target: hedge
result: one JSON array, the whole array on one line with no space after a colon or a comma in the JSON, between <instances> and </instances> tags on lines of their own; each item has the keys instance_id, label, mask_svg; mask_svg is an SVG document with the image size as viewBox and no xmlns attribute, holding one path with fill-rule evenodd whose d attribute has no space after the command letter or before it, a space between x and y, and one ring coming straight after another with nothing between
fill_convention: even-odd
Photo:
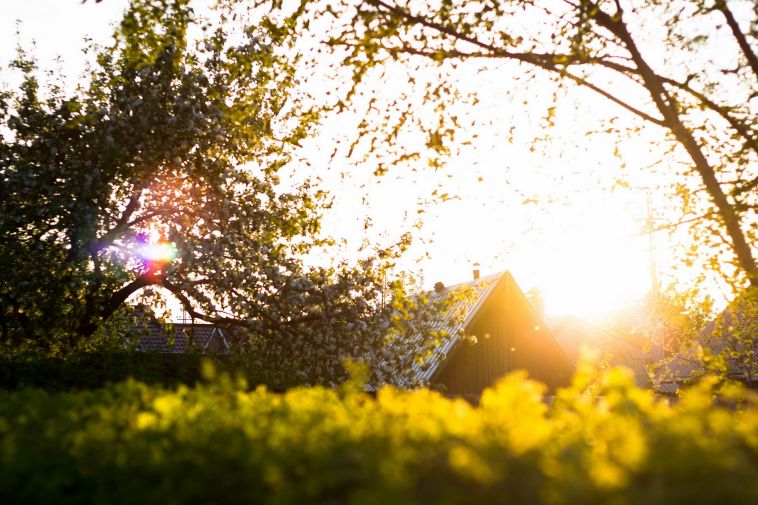
<instances>
[{"instance_id":1,"label":"hedge","mask_svg":"<svg viewBox=\"0 0 758 505\"><path fill-rule=\"evenodd\" d=\"M51 391L61 391L99 388L111 383L122 382L130 378L149 384L171 387L196 384L202 377L202 362L211 360L216 368L237 375L243 375L250 384L266 384L280 391L291 384L272 383L271 379L260 371L253 370L242 358L234 356L217 356L211 357L188 353L161 353L94 351L62 358L32 355L0 355L0 389L20 389L26 387L34 387Z\"/></svg>"},{"instance_id":2,"label":"hedge","mask_svg":"<svg viewBox=\"0 0 758 505\"><path fill-rule=\"evenodd\" d=\"M0 503L113 504L427 504L659 504L758 504L758 401L753 393L736 386L725 388L716 402L710 381L705 381L672 404L634 386L630 373L620 369L603 374L592 372L579 374L572 387L563 391L547 406L543 387L519 374L510 375L484 394L478 407L425 390L402 391L384 387L373 398L351 383L339 390L300 387L279 395L261 387L253 391L225 376L192 388L164 389L131 380L92 391L50 393L37 389L0 392Z\"/></svg>"}]
</instances>

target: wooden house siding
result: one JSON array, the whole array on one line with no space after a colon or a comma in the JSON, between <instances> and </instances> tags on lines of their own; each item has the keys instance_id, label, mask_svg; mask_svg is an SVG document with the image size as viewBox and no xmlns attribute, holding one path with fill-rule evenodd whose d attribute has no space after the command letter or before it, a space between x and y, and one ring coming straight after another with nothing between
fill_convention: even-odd
<instances>
[{"instance_id":1,"label":"wooden house siding","mask_svg":"<svg viewBox=\"0 0 758 505\"><path fill-rule=\"evenodd\" d=\"M527 371L529 376L546 384L551 390L569 383L574 370L574 366L509 273L505 273L499 279L491 292L465 329L465 334L476 336L476 342L459 341L432 377L431 383L442 387L447 393L457 395L479 395L484 388L490 387L502 376L513 371L522 369Z\"/></svg>"}]
</instances>

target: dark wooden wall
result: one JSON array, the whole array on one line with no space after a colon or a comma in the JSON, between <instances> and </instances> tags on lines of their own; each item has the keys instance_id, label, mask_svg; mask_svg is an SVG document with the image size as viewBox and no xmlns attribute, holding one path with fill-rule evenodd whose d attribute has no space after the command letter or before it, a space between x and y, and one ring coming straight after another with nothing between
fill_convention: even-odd
<instances>
[{"instance_id":1,"label":"dark wooden wall","mask_svg":"<svg viewBox=\"0 0 758 505\"><path fill-rule=\"evenodd\" d=\"M446 392L455 395L479 395L484 388L494 385L497 380L508 373L517 370L527 370L529 377L546 384L551 392L557 387L568 385L575 369L565 353L552 336L510 274L506 273L500 279L467 328L466 334L478 337L475 345L462 341L453 349L432 379L432 384L441 385Z\"/></svg>"}]
</instances>

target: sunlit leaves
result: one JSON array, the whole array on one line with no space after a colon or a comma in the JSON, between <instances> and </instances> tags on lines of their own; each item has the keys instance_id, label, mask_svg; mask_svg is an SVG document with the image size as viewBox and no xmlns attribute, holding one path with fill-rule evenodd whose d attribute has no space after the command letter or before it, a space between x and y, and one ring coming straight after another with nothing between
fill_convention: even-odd
<instances>
[{"instance_id":1,"label":"sunlit leaves","mask_svg":"<svg viewBox=\"0 0 758 505\"><path fill-rule=\"evenodd\" d=\"M738 386L722 387L719 399L714 397L714 382L707 380L672 403L635 387L628 371L617 369L601 374L591 369L555 399L545 399L543 386L515 373L485 392L479 407L426 390L404 391L383 387L374 398L357 389L298 388L278 395L261 388L251 391L230 377L207 371L209 382L196 388L181 387L172 391L130 382L88 392L50 394L30 389L18 392L0 392L0 465L0 493L14 502L88 501L104 495L110 503L250 503L454 503L585 504L754 503L758 497L756 456L758 449L758 405L754 394Z\"/></svg>"}]
</instances>

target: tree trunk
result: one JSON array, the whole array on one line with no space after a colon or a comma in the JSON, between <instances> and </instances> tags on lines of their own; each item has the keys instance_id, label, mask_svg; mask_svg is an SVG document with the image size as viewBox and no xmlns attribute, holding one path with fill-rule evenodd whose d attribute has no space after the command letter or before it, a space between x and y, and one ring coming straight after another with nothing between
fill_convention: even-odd
<instances>
[{"instance_id":1,"label":"tree trunk","mask_svg":"<svg viewBox=\"0 0 758 505\"><path fill-rule=\"evenodd\" d=\"M600 10L596 16L598 23L612 32L624 43L640 73L645 87L664 118L666 126L688 153L706 189L712 200L732 242L732 248L736 255L739 265L746 273L751 286L758 287L758 268L750 246L742 229L739 216L728 200L716 177L713 167L710 165L693 135L682 123L672 98L665 89L661 80L643 58L621 16L617 16L617 20Z\"/></svg>"}]
</instances>

